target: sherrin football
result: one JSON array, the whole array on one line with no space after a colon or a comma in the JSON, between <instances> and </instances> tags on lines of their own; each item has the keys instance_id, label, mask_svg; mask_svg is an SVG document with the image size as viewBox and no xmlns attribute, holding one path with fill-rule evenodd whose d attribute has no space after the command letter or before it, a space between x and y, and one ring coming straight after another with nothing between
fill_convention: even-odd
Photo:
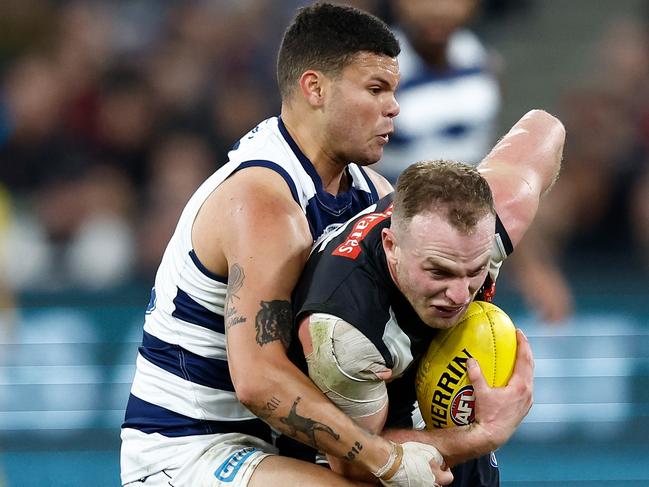
<instances>
[{"instance_id":1,"label":"sherrin football","mask_svg":"<svg viewBox=\"0 0 649 487\"><path fill-rule=\"evenodd\" d=\"M488 384L492 387L501 387L506 385L513 371L517 347L515 327L508 315L495 305L479 301L471 302L461 321L452 328L442 330L431 343L428 350L420 362L416 379L416 387L417 397L422 416L428 429L450 427L469 424L474 421L474 406L475 400L473 388L468 379L467 368L467 358L472 357L477 360Z\"/></svg>"}]
</instances>

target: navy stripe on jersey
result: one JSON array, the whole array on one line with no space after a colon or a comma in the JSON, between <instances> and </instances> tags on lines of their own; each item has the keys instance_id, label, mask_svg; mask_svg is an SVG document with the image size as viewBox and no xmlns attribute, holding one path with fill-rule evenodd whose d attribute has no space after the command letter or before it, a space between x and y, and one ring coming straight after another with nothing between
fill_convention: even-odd
<instances>
[{"instance_id":1,"label":"navy stripe on jersey","mask_svg":"<svg viewBox=\"0 0 649 487\"><path fill-rule=\"evenodd\" d=\"M189 381L208 387L233 392L235 391L229 372L227 361L213 358L206 358L193 353L177 345L168 343L144 331L143 336L143 344L139 349L139 353L147 360L165 371Z\"/></svg>"},{"instance_id":2,"label":"navy stripe on jersey","mask_svg":"<svg viewBox=\"0 0 649 487\"><path fill-rule=\"evenodd\" d=\"M229 176L243 169L251 167L264 167L273 170L283 177L288 186L295 201L300 205L300 200L295 183L292 178L285 169L275 162L267 160L251 160L240 163L237 167Z\"/></svg>"},{"instance_id":3,"label":"navy stripe on jersey","mask_svg":"<svg viewBox=\"0 0 649 487\"><path fill-rule=\"evenodd\" d=\"M199 259L194 250L193 249L188 253L191 259L195 265L205 276L222 283L227 284L227 277L221 276L207 269Z\"/></svg>"},{"instance_id":4,"label":"navy stripe on jersey","mask_svg":"<svg viewBox=\"0 0 649 487\"><path fill-rule=\"evenodd\" d=\"M153 433L159 433L168 437L182 437L182 436L237 432L256 436L266 441L271 442L270 428L260 419L256 419L237 421L210 421L191 418L143 400L134 395L130 394L126 410L125 419L122 427L136 429L148 434Z\"/></svg>"},{"instance_id":5,"label":"navy stripe on jersey","mask_svg":"<svg viewBox=\"0 0 649 487\"><path fill-rule=\"evenodd\" d=\"M436 135L450 139L464 137L470 132L479 128L479 124L464 123L459 122L452 124L448 124L436 130L430 131L430 135ZM409 144L419 139L419 135L407 135L396 132L390 136L390 141L391 147Z\"/></svg>"},{"instance_id":6,"label":"navy stripe on jersey","mask_svg":"<svg viewBox=\"0 0 649 487\"><path fill-rule=\"evenodd\" d=\"M181 320L221 333L225 333L223 316L209 310L202 305L198 303L185 292L181 289L177 287L177 294L173 301L175 308L171 315Z\"/></svg>"}]
</instances>

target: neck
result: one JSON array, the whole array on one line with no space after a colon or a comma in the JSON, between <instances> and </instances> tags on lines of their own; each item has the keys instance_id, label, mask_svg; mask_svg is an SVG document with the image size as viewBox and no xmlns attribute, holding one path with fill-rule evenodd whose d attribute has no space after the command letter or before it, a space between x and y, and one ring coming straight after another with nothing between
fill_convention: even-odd
<instances>
[{"instance_id":1,"label":"neck","mask_svg":"<svg viewBox=\"0 0 649 487\"><path fill-rule=\"evenodd\" d=\"M283 106L281 116L287 130L305 156L309 159L320 177L325 191L334 195L347 190L350 183L346 176L345 170L348 162L338 160L326 144L321 129L304 122L310 117L301 117L298 113Z\"/></svg>"}]
</instances>

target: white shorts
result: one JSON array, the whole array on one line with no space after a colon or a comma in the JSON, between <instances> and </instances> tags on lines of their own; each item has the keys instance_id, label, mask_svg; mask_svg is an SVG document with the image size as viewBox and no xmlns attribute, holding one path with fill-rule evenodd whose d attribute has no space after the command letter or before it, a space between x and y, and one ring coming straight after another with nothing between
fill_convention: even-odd
<instances>
[{"instance_id":1,"label":"white shorts","mask_svg":"<svg viewBox=\"0 0 649 487\"><path fill-rule=\"evenodd\" d=\"M213 435L209 445L183 460L180 466L174 465L137 480L124 483L123 487L246 487L255 469L264 458L278 453L274 446L262 440L252 436L236 433ZM193 444L189 443L184 446L176 446L178 456L183 457L183 448L194 449Z\"/></svg>"}]
</instances>

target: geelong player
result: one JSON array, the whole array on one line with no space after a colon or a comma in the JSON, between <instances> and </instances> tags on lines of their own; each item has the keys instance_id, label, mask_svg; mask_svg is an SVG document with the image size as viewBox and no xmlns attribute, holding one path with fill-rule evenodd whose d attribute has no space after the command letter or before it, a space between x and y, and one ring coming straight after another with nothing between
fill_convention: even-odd
<instances>
[{"instance_id":1,"label":"geelong player","mask_svg":"<svg viewBox=\"0 0 649 487\"><path fill-rule=\"evenodd\" d=\"M361 168L380 159L399 110L394 94L399 78L397 40L382 21L355 9L322 4L302 9L285 33L278 59L278 80L283 102L281 116L263 121L239 141L229 155L229 162L214 174L194 194L184 210L159 267L146 316L136 372L122 430L121 475L123 485L227 485L340 486L353 483L313 464L276 454L290 452L280 432L341 458L363 445L354 463L379 477L407 476L417 468L427 470L427 478L432 478L429 462L435 452L425 445L408 447L403 458L395 458L390 442L366 432L335 407L285 355L292 327L290 295L314 241L329 224L342 223L392 189L377 173Z\"/></svg>"},{"instance_id":2,"label":"geelong player","mask_svg":"<svg viewBox=\"0 0 649 487\"><path fill-rule=\"evenodd\" d=\"M471 426L433 431L412 431L411 412L415 399L414 364L427 348L436 330L455 326L485 283L495 282L501 263L519 242L535 216L540 198L557 178L565 135L562 124L543 111L532 111L522 118L475 170L458 162L432 161L413 164L400 175L395 192L317 242L294 294L299 333L310 377L340 409L370 431L378 433L387 427L411 427L384 432L384 436L399 441L419 441L436 446L449 466L478 457L505 443L515 428L501 429L491 422L508 418L520 421L531 405L531 388L532 356L523 334L519 331L516 371L505 389L489 389L474 360L467 369L476 393L476 422ZM485 456L454 471L456 486L475 487L499 485L499 477L495 457ZM331 457L332 468L353 476L353 464ZM503 403L498 399L511 394L511 402ZM486 433L492 443L483 441Z\"/></svg>"}]
</instances>

